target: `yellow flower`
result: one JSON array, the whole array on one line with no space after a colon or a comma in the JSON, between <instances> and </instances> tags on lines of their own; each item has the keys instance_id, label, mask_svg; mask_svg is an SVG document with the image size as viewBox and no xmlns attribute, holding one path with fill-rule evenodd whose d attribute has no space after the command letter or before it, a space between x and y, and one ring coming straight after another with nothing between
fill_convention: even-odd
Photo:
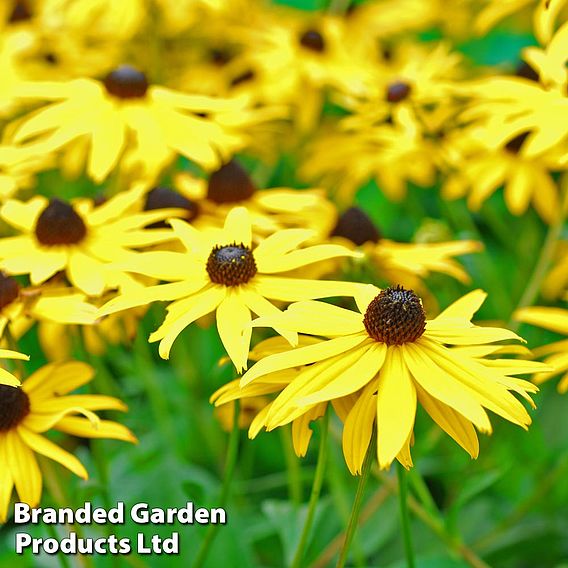
<instances>
[{"instance_id":1,"label":"yellow flower","mask_svg":"<svg viewBox=\"0 0 568 568\"><path fill-rule=\"evenodd\" d=\"M21 97L56 101L26 116L16 129L13 141L24 144L31 155L57 150L66 152L72 156L73 152L84 153L88 175L97 182L103 181L117 166L132 176L152 180L179 155L187 157L206 169L216 168L235 151L245 145L247 138L243 130L262 116L262 110L250 111L246 98L228 100L188 95L155 85L150 85L144 73L128 65L123 65L110 72L103 81L84 78L60 83L52 82L28 83L20 88Z\"/></svg>"},{"instance_id":2,"label":"yellow flower","mask_svg":"<svg viewBox=\"0 0 568 568\"><path fill-rule=\"evenodd\" d=\"M335 209L332 203L327 200L323 190L315 189L298 190L282 187L259 190L247 173L236 160L232 160L211 174L208 181L194 177L187 173L181 173L176 177L175 186L179 188L182 194L195 204L196 214L187 219L198 228L210 226L222 226L225 218L231 208L240 205L248 208L253 230L253 241L259 235L265 236L285 228L307 228L315 230L318 237L322 238L330 232L335 218ZM175 207L173 203L163 206Z\"/></svg>"},{"instance_id":3,"label":"yellow flower","mask_svg":"<svg viewBox=\"0 0 568 568\"><path fill-rule=\"evenodd\" d=\"M87 383L93 378L94 370L83 362L69 362L62 364L48 364L34 373L18 387L0 385L0 489L0 522L6 522L13 487L17 491L19 500L35 508L40 503L42 489L42 475L35 456L35 452L58 462L83 479L88 477L87 471L77 458L42 435L49 430L53 429L73 435L91 438L107 438L135 442L135 438L127 428L117 423L99 419L94 410L126 410L126 406L118 399L99 395L68 395L71 391Z\"/></svg>"},{"instance_id":4,"label":"yellow flower","mask_svg":"<svg viewBox=\"0 0 568 568\"><path fill-rule=\"evenodd\" d=\"M448 199L456 199L468 194L467 205L471 210L478 211L483 203L499 188L503 186L505 204L511 213L518 216L524 214L531 202L542 219L549 223L555 221L560 205L558 187L550 172L560 168L558 156L553 151L539 157L527 157L522 153L530 132L521 133L497 148L480 143L480 138L486 135L483 129L476 129L471 134L472 138L477 138L477 143L460 142L467 148L454 162L452 171L448 176L442 188L442 195Z\"/></svg>"},{"instance_id":5,"label":"yellow flower","mask_svg":"<svg viewBox=\"0 0 568 568\"><path fill-rule=\"evenodd\" d=\"M542 286L542 293L546 298L555 299L564 295L564 293L568 288L568 240L562 240L558 242L556 256L557 260L549 272Z\"/></svg>"},{"instance_id":6,"label":"yellow flower","mask_svg":"<svg viewBox=\"0 0 568 568\"><path fill-rule=\"evenodd\" d=\"M301 367L283 370L267 375L240 389L239 379L231 381L220 388L211 396L210 401L215 404L216 414L226 430L230 430L234 413L234 401L240 400L239 428L249 427L248 437L253 440L263 428L270 430L267 421L275 394L281 393L306 367ZM306 407L305 412L292 421L292 441L296 456L305 457L312 435L310 423L324 415L328 406L327 401L311 407ZM287 350L290 345L281 337L273 337L260 342L249 354L249 360L257 361L267 356ZM339 418L344 421L356 400L356 396L351 395L330 401ZM303 335L299 339L299 346L314 345L324 340Z\"/></svg>"},{"instance_id":7,"label":"yellow flower","mask_svg":"<svg viewBox=\"0 0 568 568\"><path fill-rule=\"evenodd\" d=\"M163 219L173 212L165 210L128 215L128 210L141 199L143 191L140 187L119 194L98 206L91 200L84 199L72 204L53 198L48 201L45 197L37 196L25 203L14 200L7 201L0 210L0 217L21 234L17 236L0 239L0 267L9 274L29 274L33 285L41 284L59 271L65 271L67 278L76 288L89 295L100 295L105 289L128 285L133 279L109 267L108 263L125 258L133 247L142 247L173 239L173 234L170 230L144 231L145 225Z\"/></svg>"},{"instance_id":8,"label":"yellow flower","mask_svg":"<svg viewBox=\"0 0 568 568\"><path fill-rule=\"evenodd\" d=\"M541 347L534 350L536 356L546 355L543 361L553 369L550 371L537 374L534 378L535 382L539 384L562 373L557 389L560 393L564 393L568 392L568 339L564 339ZM515 320L544 328L554 332L568 336L568 310L558 307L528 307L516 311L513 316Z\"/></svg>"},{"instance_id":9,"label":"yellow flower","mask_svg":"<svg viewBox=\"0 0 568 568\"><path fill-rule=\"evenodd\" d=\"M395 458L406 467L412 466L410 447L418 401L437 424L473 457L477 457L479 449L475 428L487 434L492 431L485 408L526 429L532 420L524 407L509 391L516 392L529 400L528 393L538 390L532 383L508 376L543 369L541 363L510 360L504 372L497 366L481 364L478 357L447 346L477 346L507 339L521 339L506 329L476 327L469 321L487 296L480 290L472 292L455 302L434 319L427 321L421 302L414 292L398 287L381 291L369 284L356 298L360 314L321 302L310 301L293 304L280 317L260 318L255 325L276 325L315 335L332 338L327 341L266 357L254 365L240 380L243 387L266 375L301 365L314 364L298 375L273 403L266 419L270 428L283 425L320 403L355 393L359 396L344 423L343 448L346 461L352 473L360 472L375 422L378 436L377 450L379 466L387 469Z\"/></svg>"},{"instance_id":10,"label":"yellow flower","mask_svg":"<svg viewBox=\"0 0 568 568\"><path fill-rule=\"evenodd\" d=\"M304 248L298 248L301 243L313 237L313 231L302 229L288 229L277 232L263 240L252 250L252 234L250 217L246 208L238 207L229 211L223 228L201 232L177 218L169 221L187 252L153 251L134 255L120 264L120 268L170 282L117 297L102 308L102 315L160 300L170 301L167 315L161 327L150 336L150 342L160 341L159 352L162 358L168 358L172 344L182 330L200 317L216 311L217 326L223 345L239 372L246 367L251 335L251 311L258 315L272 315L280 312L269 300L289 302L303 299L353 295L358 285L346 282L320 281L283 277L277 275L322 260L342 256L357 256L339 245L325 244ZM282 334L291 342L296 343L296 333L287 331Z\"/></svg>"},{"instance_id":11,"label":"yellow flower","mask_svg":"<svg viewBox=\"0 0 568 568\"><path fill-rule=\"evenodd\" d=\"M48 155L34 158L24 155L15 148L8 146L0 146L0 201L2 202L11 197L17 194L20 189L33 187L34 181L34 173L51 165L51 157Z\"/></svg>"},{"instance_id":12,"label":"yellow flower","mask_svg":"<svg viewBox=\"0 0 568 568\"><path fill-rule=\"evenodd\" d=\"M422 280L434 272L445 274L452 277L465 284L470 283L470 277L454 257L481 251L482 243L469 240L428 243L401 243L383 238L368 215L358 207L351 207L341 214L331 235L341 242L346 241L346 246L358 245L372 265L378 269L380 277L393 284L398 283L411 288L423 288Z\"/></svg>"}]
</instances>

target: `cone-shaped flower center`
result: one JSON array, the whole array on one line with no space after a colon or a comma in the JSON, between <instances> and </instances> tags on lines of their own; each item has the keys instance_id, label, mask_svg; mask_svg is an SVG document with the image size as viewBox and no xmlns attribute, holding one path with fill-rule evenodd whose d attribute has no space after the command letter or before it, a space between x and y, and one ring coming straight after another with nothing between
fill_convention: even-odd
<instances>
[{"instance_id":1,"label":"cone-shaped flower center","mask_svg":"<svg viewBox=\"0 0 568 568\"><path fill-rule=\"evenodd\" d=\"M515 155L519 153L527 137L529 136L530 132L528 131L520 134L512 139L505 145L505 149L510 153Z\"/></svg>"},{"instance_id":2,"label":"cone-shaped flower center","mask_svg":"<svg viewBox=\"0 0 568 568\"><path fill-rule=\"evenodd\" d=\"M0 432L4 432L12 429L18 425L30 413L30 402L28 396L21 388L4 385L0 385Z\"/></svg>"},{"instance_id":3,"label":"cone-shaped flower center","mask_svg":"<svg viewBox=\"0 0 568 568\"><path fill-rule=\"evenodd\" d=\"M178 208L187 210L186 221L193 221L199 214L199 208L198 204L188 199L182 195L171 189L166 187L156 187L149 192L146 197L146 202L144 208L146 211L170 208ZM149 228L169 227L163 220L149 225Z\"/></svg>"},{"instance_id":4,"label":"cone-shaped flower center","mask_svg":"<svg viewBox=\"0 0 568 568\"><path fill-rule=\"evenodd\" d=\"M251 197L257 189L246 172L235 160L232 160L211 174L208 185L207 198L216 203L231 203L243 201Z\"/></svg>"},{"instance_id":5,"label":"cone-shaped flower center","mask_svg":"<svg viewBox=\"0 0 568 568\"><path fill-rule=\"evenodd\" d=\"M212 250L207 261L206 269L212 282L228 286L235 286L247 283L257 272L255 260L251 250L242 244L234 244L223 246L215 246Z\"/></svg>"},{"instance_id":6,"label":"cone-shaped flower center","mask_svg":"<svg viewBox=\"0 0 568 568\"><path fill-rule=\"evenodd\" d=\"M13 9L8 20L9 23L15 23L32 19L32 14L27 2L24 0L18 0L15 4Z\"/></svg>"},{"instance_id":7,"label":"cone-shaped flower center","mask_svg":"<svg viewBox=\"0 0 568 568\"><path fill-rule=\"evenodd\" d=\"M321 34L316 30L310 29L301 34L299 41L302 46L310 50L315 52L322 53L325 49L325 42Z\"/></svg>"},{"instance_id":8,"label":"cone-shaped flower center","mask_svg":"<svg viewBox=\"0 0 568 568\"><path fill-rule=\"evenodd\" d=\"M70 204L53 197L37 219L35 230L35 234L40 244L48 246L77 244L83 240L87 233L87 229L82 219Z\"/></svg>"},{"instance_id":9,"label":"cone-shaped flower center","mask_svg":"<svg viewBox=\"0 0 568 568\"><path fill-rule=\"evenodd\" d=\"M136 98L141 98L145 96L149 85L145 74L130 65L121 65L107 75L104 80L104 85L108 93L119 98L125 99Z\"/></svg>"},{"instance_id":10,"label":"cone-shaped flower center","mask_svg":"<svg viewBox=\"0 0 568 568\"><path fill-rule=\"evenodd\" d=\"M400 286L388 288L380 292L369 305L364 316L364 324L369 336L379 342L383 342L389 345L400 345L415 341L425 332L425 313L420 299L412 290L406 290Z\"/></svg>"},{"instance_id":11,"label":"cone-shaped flower center","mask_svg":"<svg viewBox=\"0 0 568 568\"><path fill-rule=\"evenodd\" d=\"M13 278L4 274L3 272L0 272L0 310L10 304L18 298L20 287L17 281Z\"/></svg>"},{"instance_id":12,"label":"cone-shaped flower center","mask_svg":"<svg viewBox=\"0 0 568 568\"><path fill-rule=\"evenodd\" d=\"M368 215L358 207L351 207L341 214L334 229L331 234L333 236L340 236L348 239L356 245L359 246L369 241L375 243L379 242L380 236L379 232Z\"/></svg>"},{"instance_id":13,"label":"cone-shaped flower center","mask_svg":"<svg viewBox=\"0 0 568 568\"><path fill-rule=\"evenodd\" d=\"M388 102L395 103L399 102L407 98L411 92L411 86L407 82L403 81L396 81L389 84L386 91L386 98Z\"/></svg>"}]
</instances>

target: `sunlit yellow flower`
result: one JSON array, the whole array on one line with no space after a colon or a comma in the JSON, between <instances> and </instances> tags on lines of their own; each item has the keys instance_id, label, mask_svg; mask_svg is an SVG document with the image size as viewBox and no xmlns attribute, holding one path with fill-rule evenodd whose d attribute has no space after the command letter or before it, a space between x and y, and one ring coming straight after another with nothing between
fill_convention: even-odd
<instances>
[{"instance_id":1,"label":"sunlit yellow flower","mask_svg":"<svg viewBox=\"0 0 568 568\"><path fill-rule=\"evenodd\" d=\"M14 200L7 201L0 210L0 217L21 235L0 239L0 267L9 274L29 274L33 285L41 284L59 271L65 271L67 277L74 286L88 295L100 295L105 289L128 284L131 278L109 267L108 263L124 259L134 247L142 247L173 239L172 231L165 230L143 230L146 225L163 219L169 215L167 210L128 215L127 211L142 198L143 190L138 188L119 194L97 207L93 200L80 200L74 205L55 198L49 200L39 195L25 203Z\"/></svg>"},{"instance_id":2,"label":"sunlit yellow flower","mask_svg":"<svg viewBox=\"0 0 568 568\"><path fill-rule=\"evenodd\" d=\"M239 371L246 368L251 336L251 311L260 316L278 314L279 310L269 300L289 302L302 299L353 295L359 285L346 282L320 281L283 277L278 275L318 261L341 256L357 256L342 246L325 244L299 249L299 245L314 236L313 231L302 229L288 229L276 232L252 249L252 234L250 217L246 208L238 207L231 210L227 216L223 229L199 231L184 221L172 218L169 222L187 251L181 252L155 251L135 254L120 264L120 268L170 282L120 296L109 302L100 313L106 314L159 300L171 302L167 309L168 313L161 327L150 336L150 342L160 341L159 351L162 358L168 358L171 346L181 331L200 317L215 312L219 334L227 353ZM294 343L298 340L295 332L283 332L284 337Z\"/></svg>"},{"instance_id":3,"label":"sunlit yellow flower","mask_svg":"<svg viewBox=\"0 0 568 568\"><path fill-rule=\"evenodd\" d=\"M20 189L27 189L33 186L35 181L34 175L38 170L46 168L51 162L50 156L46 156L33 158L24 155L15 148L7 146L0 146L0 202L16 195Z\"/></svg>"},{"instance_id":4,"label":"sunlit yellow flower","mask_svg":"<svg viewBox=\"0 0 568 568\"><path fill-rule=\"evenodd\" d=\"M222 226L225 218L232 207L240 205L244 206L249 210L253 231L253 241L259 235L268 235L285 228L307 228L315 230L318 237L323 238L330 232L335 219L335 207L326 198L324 190L316 189L297 190L282 187L259 190L245 170L234 159L210 175L209 180L200 179L181 172L176 178L175 186L196 206L196 214L187 219L196 227ZM177 206L173 203L169 207Z\"/></svg>"},{"instance_id":5,"label":"sunlit yellow flower","mask_svg":"<svg viewBox=\"0 0 568 568\"><path fill-rule=\"evenodd\" d=\"M555 299L564 295L564 293L568 288L568 241L562 240L557 243L557 251L556 256L557 260L549 272L542 286L542 293L546 298Z\"/></svg>"},{"instance_id":6,"label":"sunlit yellow flower","mask_svg":"<svg viewBox=\"0 0 568 568\"><path fill-rule=\"evenodd\" d=\"M306 367L302 366L297 368L282 370L260 378L241 389L239 379L233 380L216 391L211 397L210 401L215 404L217 415L222 422L226 430L230 430L234 413L234 401L240 400L239 428L249 427L248 437L253 439L265 428L269 428L266 419L269 414L271 405L276 395L282 392ZM328 406L327 400L308 409L292 421L292 439L295 452L298 457L305 457L312 435L311 422L323 416ZM289 344L281 337L273 337L258 343L248 356L250 360L257 361L267 356L283 352L289 348ZM356 400L355 394L330 401L339 418L344 421ZM314 345L324 340L303 335L299 339L299 346Z\"/></svg>"},{"instance_id":7,"label":"sunlit yellow flower","mask_svg":"<svg viewBox=\"0 0 568 568\"><path fill-rule=\"evenodd\" d=\"M553 369L551 371L539 373L534 377L535 382L539 384L549 379L558 375L562 375L558 384L558 391L562 393L568 392L568 339L564 339L538 348L533 351L536 356L546 356L543 361ZM513 316L516 320L541 327L560 334L568 336L568 310L560 307L528 307L516 311Z\"/></svg>"},{"instance_id":8,"label":"sunlit yellow flower","mask_svg":"<svg viewBox=\"0 0 568 568\"><path fill-rule=\"evenodd\" d=\"M59 83L51 82L29 83L21 87L20 95L27 98L49 100L55 102L32 113L18 125L14 135L14 142L24 143L31 154L55 150L83 155L88 175L98 182L104 180L115 168L120 167L133 176L153 180L178 154L187 157L206 169L216 168L247 142L246 127L261 117L263 110L249 110L247 99L216 99L208 97L188 95L149 83L144 73L128 65L123 65L110 72L102 82L85 78Z\"/></svg>"},{"instance_id":9,"label":"sunlit yellow flower","mask_svg":"<svg viewBox=\"0 0 568 568\"><path fill-rule=\"evenodd\" d=\"M243 387L269 374L302 365L313 364L295 378L272 404L266 420L269 427L286 424L315 405L363 390L344 423L343 444L344 454L351 473L360 472L375 422L378 436L377 449L379 466L386 469L396 457L406 468L412 465L410 447L418 401L433 420L473 457L477 457L479 449L475 428L487 434L492 431L485 408L526 429L532 420L524 407L509 391L516 392L530 401L528 394L537 390L533 384L508 375L542 370L541 363L510 360L504 373L498 367L480 364L479 357L447 347L483 345L507 339L521 339L506 329L476 327L469 321L487 296L480 290L472 292L455 302L434 319L427 321L420 299L411 291L398 287L381 291L369 284L356 298L360 313L319 302L310 301L293 304L279 317L260 318L257 323L294 328L299 332L332 338L324 342L266 357L254 365L240 380Z\"/></svg>"},{"instance_id":10,"label":"sunlit yellow flower","mask_svg":"<svg viewBox=\"0 0 568 568\"><path fill-rule=\"evenodd\" d=\"M61 364L48 364L34 373L18 387L0 385L0 485L0 522L6 522L13 487L17 492L19 500L35 508L40 503L42 489L42 476L34 453L55 460L83 479L88 479L87 471L77 458L42 435L49 430L53 429L77 436L92 438L107 438L135 442L135 438L127 428L117 423L100 419L92 411L103 410L126 410L126 406L117 399L100 395L69 395L70 392L88 383L93 378L94 370L83 362L70 362Z\"/></svg>"}]
</instances>

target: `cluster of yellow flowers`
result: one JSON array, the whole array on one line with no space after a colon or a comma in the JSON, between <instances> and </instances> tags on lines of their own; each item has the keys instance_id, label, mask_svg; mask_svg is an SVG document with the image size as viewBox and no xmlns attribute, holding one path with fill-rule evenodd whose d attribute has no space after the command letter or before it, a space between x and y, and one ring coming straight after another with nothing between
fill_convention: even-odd
<instances>
[{"instance_id":1,"label":"cluster of yellow flowers","mask_svg":"<svg viewBox=\"0 0 568 568\"><path fill-rule=\"evenodd\" d=\"M97 418L94 410L126 410L123 403L106 395L67 394L90 381L94 372L86 363L69 361L73 337L79 336L90 353L101 353L108 343L128 343L151 302L167 302L167 315L148 341L159 342L159 355L166 360L178 335L194 322L209 326L214 315L219 337L237 373L247 372L212 395L214 405L231 414L236 399L252 411L240 425L249 427L249 437L291 423L295 452L305 456L311 436L310 423L333 409L343 425L343 451L349 471L359 474L376 428L378 466L388 468L395 459L409 469L417 404L474 459L480 451L476 431L491 433L488 410L526 429L532 420L517 395L531 404L536 385L516 375L537 373L537 382L565 372L559 389L568 390L568 339L540 349L548 365L529 360L529 350L497 342L522 339L504 328L475 326L470 322L486 295L474 289L432 318L437 306L423 279L435 271L469 285L470 278L456 257L481 251L481 242L470 240L403 243L385 239L368 214L352 204L355 191L372 179L390 200L403 200L408 184L439 188L444 199L464 198L474 212L501 186L509 212L520 216L532 205L543 221L561 231L568 192L558 181L568 167L568 26L565 0L501 2L461 2L452 7L432 0L370 1L348 10L306 13L256 0L9 0L0 6L0 219L0 325L3 359L26 359L16 351L17 342L35 325L48 363L22 382L19 370L0 369L0 521L6 520L14 485L20 500L37 506L41 495L41 475L34 452L58 461L83 478L87 473L77 459L40 434L52 429L75 435L135 441L128 428ZM473 71L448 41L421 43L412 35L436 25L462 36L473 17L482 32L515 11L532 9L539 46L523 50L523 64L501 77L484 69ZM311 188L265 187L262 178L284 152L299 155L298 176ZM568 334L568 310L522 306L516 319ZM563 255L543 287L550 298L567 294L568 264ZM83 194L69 201L64 186L82 176ZM264 326L276 332L251 347L253 331ZM252 172L234 157L238 151L261 165ZM339 297L338 305L319 300Z\"/></svg>"}]
</instances>

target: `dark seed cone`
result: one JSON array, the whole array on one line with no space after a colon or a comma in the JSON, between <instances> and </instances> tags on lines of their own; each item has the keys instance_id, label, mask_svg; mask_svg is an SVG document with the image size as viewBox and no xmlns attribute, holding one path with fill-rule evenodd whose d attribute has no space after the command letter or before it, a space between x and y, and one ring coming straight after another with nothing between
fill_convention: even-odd
<instances>
[{"instance_id":1,"label":"dark seed cone","mask_svg":"<svg viewBox=\"0 0 568 568\"><path fill-rule=\"evenodd\" d=\"M7 306L17 299L19 295L20 286L16 280L12 277L8 276L2 272L0 272L0 310Z\"/></svg>"},{"instance_id":2,"label":"dark seed cone","mask_svg":"<svg viewBox=\"0 0 568 568\"><path fill-rule=\"evenodd\" d=\"M35 232L38 241L42 244L48 246L77 244L83 240L87 234L87 229L82 219L70 204L56 198L52 198L47 206L40 215L36 223Z\"/></svg>"},{"instance_id":3,"label":"dark seed cone","mask_svg":"<svg viewBox=\"0 0 568 568\"><path fill-rule=\"evenodd\" d=\"M302 46L310 50L318 53L322 53L325 49L325 42L323 37L320 32L316 30L310 29L301 34L299 41Z\"/></svg>"},{"instance_id":4,"label":"dark seed cone","mask_svg":"<svg viewBox=\"0 0 568 568\"><path fill-rule=\"evenodd\" d=\"M528 132L524 132L510 140L505 146L505 148L509 153L514 154L518 154L522 148L523 145L530 133L530 131L526 131Z\"/></svg>"},{"instance_id":5,"label":"dark seed cone","mask_svg":"<svg viewBox=\"0 0 568 568\"><path fill-rule=\"evenodd\" d=\"M199 208L198 204L188 199L182 195L171 189L166 187L156 187L147 194L146 201L144 208L145 211L173 208L185 209L188 212L184 219L190 222L198 216L199 212ZM169 226L164 221L160 221L147 226L150 228L165 228Z\"/></svg>"},{"instance_id":6,"label":"dark seed cone","mask_svg":"<svg viewBox=\"0 0 568 568\"><path fill-rule=\"evenodd\" d=\"M407 98L410 94L412 89L410 85L403 81L396 81L389 84L387 88L386 94L386 98L388 102L395 103L400 102Z\"/></svg>"},{"instance_id":7,"label":"dark seed cone","mask_svg":"<svg viewBox=\"0 0 568 568\"><path fill-rule=\"evenodd\" d=\"M235 286L247 283L257 272L255 260L251 250L242 244L233 243L232 245L214 247L210 254L206 265L206 269L212 282L228 286Z\"/></svg>"},{"instance_id":8,"label":"dark seed cone","mask_svg":"<svg viewBox=\"0 0 568 568\"><path fill-rule=\"evenodd\" d=\"M4 385L0 385L0 432L4 432L10 430L18 425L30 413L30 402L28 396L21 388Z\"/></svg>"},{"instance_id":9,"label":"dark seed cone","mask_svg":"<svg viewBox=\"0 0 568 568\"><path fill-rule=\"evenodd\" d=\"M364 316L364 324L369 336L379 342L383 342L389 345L399 345L416 341L424 333L426 318L420 299L412 290L406 290L400 286L383 290L369 305Z\"/></svg>"},{"instance_id":10,"label":"dark seed cone","mask_svg":"<svg viewBox=\"0 0 568 568\"><path fill-rule=\"evenodd\" d=\"M515 71L515 75L535 82L539 82L539 74L534 68L524 61L521 61L518 65Z\"/></svg>"},{"instance_id":11,"label":"dark seed cone","mask_svg":"<svg viewBox=\"0 0 568 568\"><path fill-rule=\"evenodd\" d=\"M145 74L130 65L121 65L106 76L103 82L107 92L116 97L124 99L137 98L141 98L145 96L149 85Z\"/></svg>"},{"instance_id":12,"label":"dark seed cone","mask_svg":"<svg viewBox=\"0 0 568 568\"><path fill-rule=\"evenodd\" d=\"M368 215L364 211L357 207L351 207L341 214L330 236L339 236L348 239L356 245L359 246L369 241L375 243L379 241L381 237L380 233Z\"/></svg>"},{"instance_id":13,"label":"dark seed cone","mask_svg":"<svg viewBox=\"0 0 568 568\"><path fill-rule=\"evenodd\" d=\"M30 20L32 17L32 13L29 7L27 2L24 0L17 0L12 11L8 20L9 23L15 23Z\"/></svg>"},{"instance_id":14,"label":"dark seed cone","mask_svg":"<svg viewBox=\"0 0 568 568\"><path fill-rule=\"evenodd\" d=\"M232 160L211 174L208 184L207 198L216 203L233 203L247 200L255 193L256 188L248 174L235 160Z\"/></svg>"}]
</instances>

